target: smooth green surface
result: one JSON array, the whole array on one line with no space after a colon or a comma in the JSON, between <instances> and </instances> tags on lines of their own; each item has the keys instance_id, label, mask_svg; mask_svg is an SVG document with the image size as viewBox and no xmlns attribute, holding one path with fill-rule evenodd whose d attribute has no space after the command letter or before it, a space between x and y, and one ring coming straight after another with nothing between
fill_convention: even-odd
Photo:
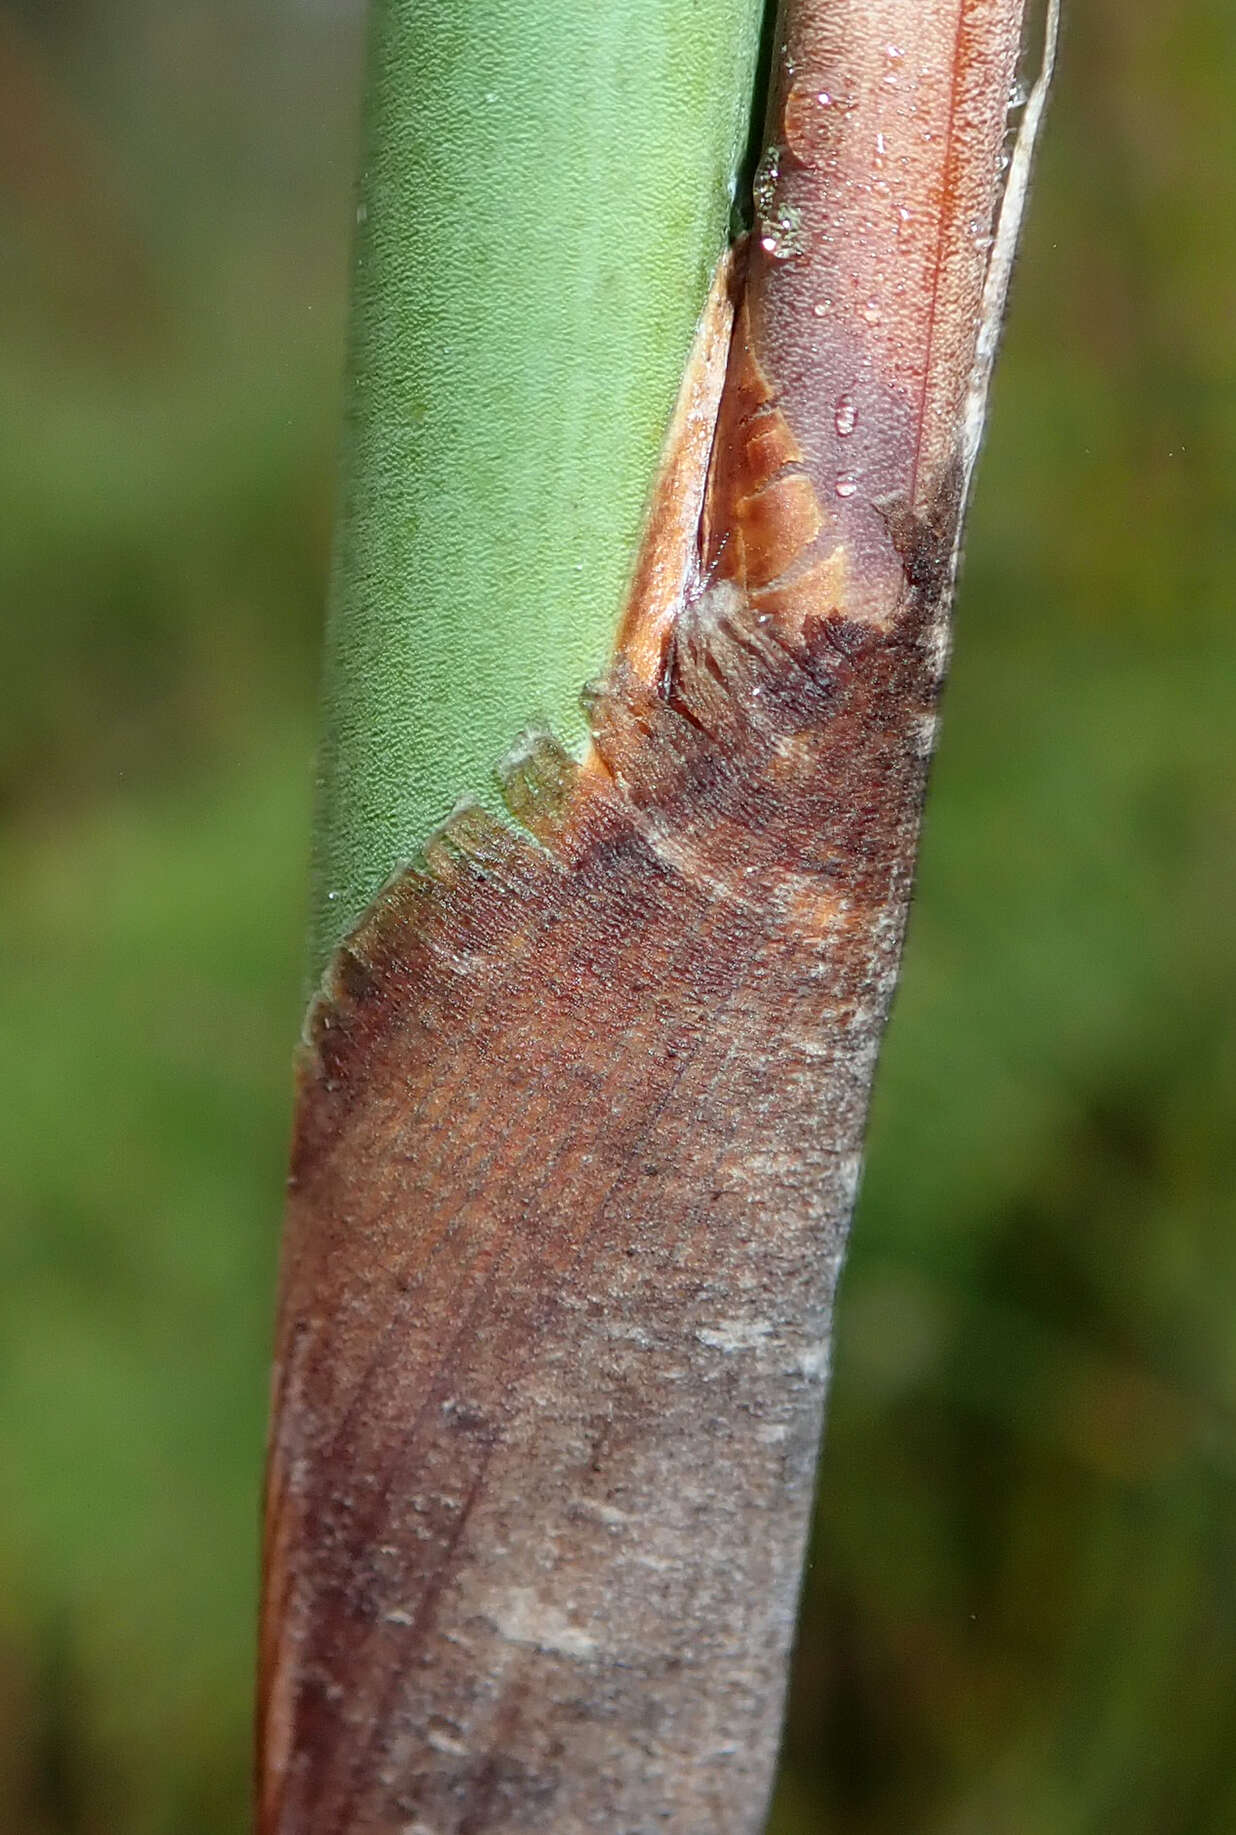
<instances>
[{"instance_id":1,"label":"smooth green surface","mask_svg":"<svg viewBox=\"0 0 1236 1835\"><path fill-rule=\"evenodd\" d=\"M1228 0L1074 0L980 476L905 976L882 1065L868 1167L840 1309L833 1399L775 1835L1233 1835L1236 1677L1236 594L1236 11ZM259 1483L300 961L321 602L330 529L359 47L345 8L226 0L123 0L73 8L28 2L34 96L50 98L60 163L24 158L5 189L0 291L0 670L0 1831L15 1835L240 1835L247 1823ZM18 109L0 58L0 119Z\"/></svg>"},{"instance_id":2,"label":"smooth green surface","mask_svg":"<svg viewBox=\"0 0 1236 1835\"><path fill-rule=\"evenodd\" d=\"M312 945L315 971L375 891L466 795L497 806L493 769L526 724L549 728L571 746L583 741L580 689L606 663L664 431L712 268L724 244L734 176L749 127L761 0L497 0L379 0L374 19L364 171L360 191L342 497L326 644Z\"/></svg>"}]
</instances>

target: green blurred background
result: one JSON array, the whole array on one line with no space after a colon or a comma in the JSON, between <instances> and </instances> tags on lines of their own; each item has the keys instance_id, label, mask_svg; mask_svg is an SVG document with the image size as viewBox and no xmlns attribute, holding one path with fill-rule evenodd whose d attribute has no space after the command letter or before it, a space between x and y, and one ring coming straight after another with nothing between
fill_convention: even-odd
<instances>
[{"instance_id":1,"label":"green blurred background","mask_svg":"<svg viewBox=\"0 0 1236 1835\"><path fill-rule=\"evenodd\" d=\"M1236 7L1227 0L1074 0L983 465L905 981L887 1048L841 1319L821 1502L776 1835L1229 1835L1236 1827L1236 973L1231 938L1236 872L1236 109ZM257 1504L273 1276L301 961L316 663L337 435L362 21L352 0L9 0L0 6L0 865L0 1488L0 1827L37 1835L211 1835L245 1826Z\"/></svg>"}]
</instances>

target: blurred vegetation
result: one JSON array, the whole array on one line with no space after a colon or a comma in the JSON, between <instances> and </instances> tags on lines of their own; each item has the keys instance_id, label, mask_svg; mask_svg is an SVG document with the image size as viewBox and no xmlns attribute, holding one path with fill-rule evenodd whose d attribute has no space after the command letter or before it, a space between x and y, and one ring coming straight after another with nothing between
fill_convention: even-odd
<instances>
[{"instance_id":1,"label":"blurred vegetation","mask_svg":"<svg viewBox=\"0 0 1236 1835\"><path fill-rule=\"evenodd\" d=\"M1236 873L1233 574L1236 569L1236 13L1227 0L1075 0L981 477L907 971L886 1055L840 1323L834 1398L776 1835L1227 1835L1236 1825L1236 978L1231 940ZM13 0L0 6L0 496L0 654L7 716L0 727L0 1026L7 1076L0 1135L0 1796L4 1825L34 1835L211 1835L245 1826L257 1502L291 1042L297 1028L315 681L337 433L361 13L343 0Z\"/></svg>"}]
</instances>

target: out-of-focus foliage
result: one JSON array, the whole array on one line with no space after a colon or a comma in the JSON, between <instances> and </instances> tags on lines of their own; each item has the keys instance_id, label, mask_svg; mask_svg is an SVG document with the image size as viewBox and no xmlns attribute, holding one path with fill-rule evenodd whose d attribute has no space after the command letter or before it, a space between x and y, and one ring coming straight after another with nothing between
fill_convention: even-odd
<instances>
[{"instance_id":1,"label":"out-of-focus foliage","mask_svg":"<svg viewBox=\"0 0 1236 1835\"><path fill-rule=\"evenodd\" d=\"M841 1311L832 1418L776 1835L1225 1835L1236 1826L1236 993L1231 910L1236 889L1236 331L1236 14L1225 0L1075 0L980 484L905 983L883 1065L866 1184ZM315 674L337 424L359 65L359 9L340 0L12 0L0 8L0 668L0 948L5 1093L0 1120L0 1792L5 1825L36 1835L219 1835L244 1826L265 1362L300 960Z\"/></svg>"}]
</instances>

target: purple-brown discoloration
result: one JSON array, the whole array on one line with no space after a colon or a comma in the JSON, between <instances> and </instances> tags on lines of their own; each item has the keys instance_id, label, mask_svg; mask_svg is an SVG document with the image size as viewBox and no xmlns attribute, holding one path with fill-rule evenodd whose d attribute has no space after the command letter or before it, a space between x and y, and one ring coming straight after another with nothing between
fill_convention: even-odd
<instances>
[{"instance_id":1,"label":"purple-brown discoloration","mask_svg":"<svg viewBox=\"0 0 1236 1835\"><path fill-rule=\"evenodd\" d=\"M958 423L978 328L939 320L978 303L948 264L957 201L981 193L990 220L1015 6L952 0L959 33L941 36L968 122L978 106L957 63L969 28L990 27L984 132L966 130L977 177L946 149L935 193L940 281L913 345L883 346L844 311L817 345L801 329L824 274L854 258L839 227L788 258L762 250L735 276L734 333L708 483L682 568L655 529L648 578L686 582L675 616L630 614L612 673L589 701L593 748L579 767L544 739L510 768L507 799L523 833L465 812L380 899L338 955L302 1054L281 1302L269 1482L261 1665L261 1835L565 1835L758 1830L770 1789L822 1413L832 1300L856 1183L872 1071L896 975L940 678L964 467ZM792 65L776 101L800 178L782 178L806 216L817 171L847 171L875 118L859 98L835 140L818 140L792 85L847 52L840 27L812 35L809 6L789 10ZM862 399L855 492L836 495L833 441L858 439L832 397ZM879 0L912 24L950 9ZM837 0L856 59L866 39L848 0ZM699 487L699 459L666 473ZM939 70L913 94L951 93Z\"/></svg>"},{"instance_id":2,"label":"purple-brown discoloration","mask_svg":"<svg viewBox=\"0 0 1236 1835\"><path fill-rule=\"evenodd\" d=\"M431 871L393 886L343 952L305 1054L293 1169L272 1466L265 1687L275 1761L268 1774L267 1829L463 1830L754 1826L770 1777L820 1421L829 1309L857 1174L871 1070L895 975L926 762L920 736L937 691L929 634L953 541L947 501L935 526L909 529L916 576L888 633L825 611L792 644L729 582L710 589L682 620L662 693L617 671L592 707L597 760L581 777L551 748L529 760L513 796L539 846L471 815L439 842ZM729 1821L700 1823L712 1794Z\"/></svg>"},{"instance_id":3,"label":"purple-brown discoloration","mask_svg":"<svg viewBox=\"0 0 1236 1835\"><path fill-rule=\"evenodd\" d=\"M1022 27L1023 0L828 0L783 8L782 55L772 94L751 289L752 339L794 422L824 516L821 547L843 543L850 560L850 615L884 619L899 590L899 570L887 542L881 506L901 500L920 512L932 503L958 448L958 427L971 377L1000 181L1001 155Z\"/></svg>"}]
</instances>

